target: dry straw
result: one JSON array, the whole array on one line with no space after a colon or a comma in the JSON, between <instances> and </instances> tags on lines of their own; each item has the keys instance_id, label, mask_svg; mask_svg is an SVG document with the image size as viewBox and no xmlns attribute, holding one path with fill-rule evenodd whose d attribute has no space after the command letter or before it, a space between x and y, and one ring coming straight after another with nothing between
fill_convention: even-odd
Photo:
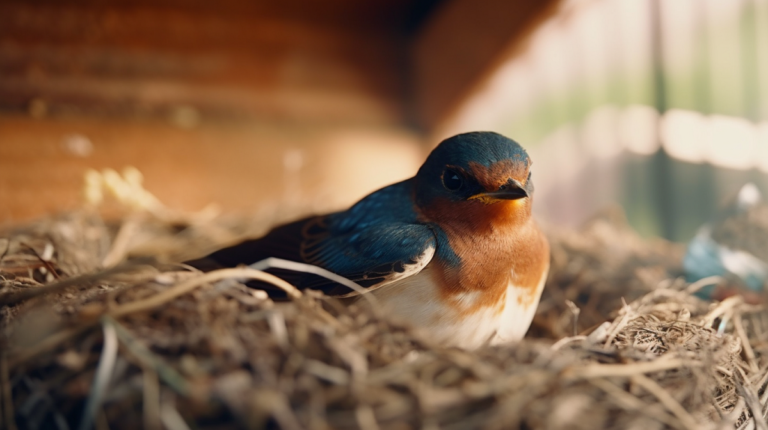
<instances>
[{"instance_id":1,"label":"dry straw","mask_svg":"<svg viewBox=\"0 0 768 430\"><path fill-rule=\"evenodd\" d=\"M580 231L550 231L553 253L552 273L529 337L515 345L470 351L441 348L387 315L386 309L369 310L377 304L361 300L341 302L310 291L303 292L261 270L238 268L200 274L173 262L196 256L257 226L214 218L204 222L134 214L112 225L89 213L74 213L6 231L0 240L0 314L3 333L0 378L2 425L7 429L81 428L219 429L224 428L342 429L467 429L471 428L630 429L764 429L768 405L768 318L762 306L746 304L739 296L711 304L692 295L715 278L690 285L679 279L681 248L665 242L640 240L615 212L596 219ZM241 283L248 279L260 279L286 291L292 300L278 304Z\"/></svg>"}]
</instances>

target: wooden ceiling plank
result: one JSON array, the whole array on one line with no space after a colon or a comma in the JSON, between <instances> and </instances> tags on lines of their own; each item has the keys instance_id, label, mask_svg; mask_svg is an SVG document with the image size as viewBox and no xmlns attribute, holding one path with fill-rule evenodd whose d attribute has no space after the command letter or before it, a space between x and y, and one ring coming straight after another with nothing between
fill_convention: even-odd
<instances>
[{"instance_id":1,"label":"wooden ceiling plank","mask_svg":"<svg viewBox=\"0 0 768 430\"><path fill-rule=\"evenodd\" d=\"M411 52L411 60L413 64L413 83L416 115L421 126L429 131L438 128L461 104L514 50L519 48L526 38L539 23L554 12L558 0L521 1L499 0L453 0L442 5L426 22L415 40Z\"/></svg>"}]
</instances>

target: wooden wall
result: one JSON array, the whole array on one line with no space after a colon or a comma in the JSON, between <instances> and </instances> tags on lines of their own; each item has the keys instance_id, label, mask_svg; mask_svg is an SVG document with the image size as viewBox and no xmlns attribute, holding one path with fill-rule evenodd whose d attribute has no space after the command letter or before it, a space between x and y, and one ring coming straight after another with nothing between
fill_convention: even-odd
<instances>
[{"instance_id":1,"label":"wooden wall","mask_svg":"<svg viewBox=\"0 0 768 430\"><path fill-rule=\"evenodd\" d=\"M89 168L136 166L146 175L146 187L171 207L193 211L215 201L227 211L253 212L262 208L288 204L320 210L344 207L370 190L412 174L423 155L421 138L406 125L404 49L409 28L434 1L380 0L361 2L349 0L310 1L82 0L5 0L0 3L0 222L17 221L79 206L84 171ZM287 154L301 152L304 162L298 179L287 179L283 161ZM73 135L85 138L93 145L87 156L73 154L67 146ZM289 198L286 187L300 192Z\"/></svg>"},{"instance_id":2,"label":"wooden wall","mask_svg":"<svg viewBox=\"0 0 768 430\"><path fill-rule=\"evenodd\" d=\"M415 2L404 0L355 2L351 0L311 1L238 1L125 0L107 1L91 0L47 1L3 0L0 7L0 109L27 108L33 99L42 101L50 112L146 115L170 114L177 105L192 105L208 117L255 116L262 118L375 123L392 125L404 123L404 49L409 24L430 1Z\"/></svg>"},{"instance_id":3,"label":"wooden wall","mask_svg":"<svg viewBox=\"0 0 768 430\"><path fill-rule=\"evenodd\" d=\"M409 131L390 128L319 126L294 126L289 129L279 124L255 122L203 123L193 129L184 129L161 121L79 118L37 119L5 115L0 118L0 224L38 217L45 214L77 208L83 204L84 175L87 170L111 168L121 172L127 166L137 167L144 175L146 188L170 208L198 212L210 203L216 203L227 213L253 214L290 218L309 212L321 212L342 208L382 185L409 177L416 171L425 153L419 136Z\"/></svg>"},{"instance_id":4,"label":"wooden wall","mask_svg":"<svg viewBox=\"0 0 768 430\"><path fill-rule=\"evenodd\" d=\"M413 174L428 150L437 143L426 137L462 100L513 39L524 32L528 21L551 2L480 0L326 0L249 1L245 0L0 0L0 222L14 222L78 206L83 173L88 168L116 168L133 165L145 173L147 188L173 208L197 210L209 202L219 202L225 211L253 212L263 207L287 205L285 187L301 190L299 205L325 210L344 207L370 190ZM286 180L284 158L298 150L305 162L299 179ZM71 153L71 136L86 138L93 148L87 156Z\"/></svg>"}]
</instances>

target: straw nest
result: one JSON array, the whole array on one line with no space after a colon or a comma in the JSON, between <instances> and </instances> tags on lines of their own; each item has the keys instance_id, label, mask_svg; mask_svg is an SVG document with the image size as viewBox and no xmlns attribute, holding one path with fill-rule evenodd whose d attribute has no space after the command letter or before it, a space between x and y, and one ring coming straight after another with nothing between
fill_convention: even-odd
<instances>
[{"instance_id":1,"label":"straw nest","mask_svg":"<svg viewBox=\"0 0 768 430\"><path fill-rule=\"evenodd\" d=\"M526 339L518 344L470 351L440 348L387 315L385 309L372 309L362 302L348 307L312 291L294 292L293 300L278 304L237 281L265 274L244 268L201 274L174 263L209 251L218 245L264 227L241 221L132 214L109 224L93 213L78 212L7 230L0 235L0 322L3 332L0 361L1 427L26 429L245 428L318 429L467 429L471 428L634 429L710 429L749 428L764 429L768 398L768 317L761 306L748 305L738 296L712 304L691 294L712 279L690 285L679 278L682 248L665 242L640 240L625 224L619 212L607 213L578 231L550 231L553 266L536 319Z\"/></svg>"}]
</instances>

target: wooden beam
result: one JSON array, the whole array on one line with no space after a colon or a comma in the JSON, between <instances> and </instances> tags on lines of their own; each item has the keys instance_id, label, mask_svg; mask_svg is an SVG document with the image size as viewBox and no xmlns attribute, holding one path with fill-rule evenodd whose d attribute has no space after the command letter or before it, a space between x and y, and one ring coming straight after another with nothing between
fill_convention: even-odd
<instances>
[{"instance_id":1,"label":"wooden beam","mask_svg":"<svg viewBox=\"0 0 768 430\"><path fill-rule=\"evenodd\" d=\"M88 169L114 169L121 172L126 166L134 166L143 172L145 188L174 210L197 211L211 203L217 203L225 213L268 214L273 211L277 218L295 217L308 212L320 213L344 208L375 189L412 176L422 161L424 147L419 136L404 128L376 127L284 125L262 122L204 123L192 129L183 129L158 121L69 117L37 119L0 114L0 226L83 206L84 175Z\"/></svg>"},{"instance_id":2,"label":"wooden beam","mask_svg":"<svg viewBox=\"0 0 768 430\"><path fill-rule=\"evenodd\" d=\"M87 0L23 2L0 2L0 110L22 111L34 100L43 100L49 113L107 114L113 116L163 117L179 106L193 106L204 118L241 116L271 120L280 119L303 122L343 122L397 127L404 122L404 77L402 73L404 31L391 15L409 5L405 0L397 0L393 6L382 0L376 0L370 7L379 14L353 14L363 7L350 0L333 0L321 6L301 0L292 0L286 7L270 2L226 1L220 8L193 1L188 8L173 0L100 2ZM307 17L307 10L317 12Z\"/></svg>"},{"instance_id":3,"label":"wooden beam","mask_svg":"<svg viewBox=\"0 0 768 430\"><path fill-rule=\"evenodd\" d=\"M525 41L526 37L544 19L554 13L558 0L519 1L503 0L454 0L442 4L423 26L414 43L411 54L413 69L413 89L417 122L429 131L438 128L487 77Z\"/></svg>"}]
</instances>

